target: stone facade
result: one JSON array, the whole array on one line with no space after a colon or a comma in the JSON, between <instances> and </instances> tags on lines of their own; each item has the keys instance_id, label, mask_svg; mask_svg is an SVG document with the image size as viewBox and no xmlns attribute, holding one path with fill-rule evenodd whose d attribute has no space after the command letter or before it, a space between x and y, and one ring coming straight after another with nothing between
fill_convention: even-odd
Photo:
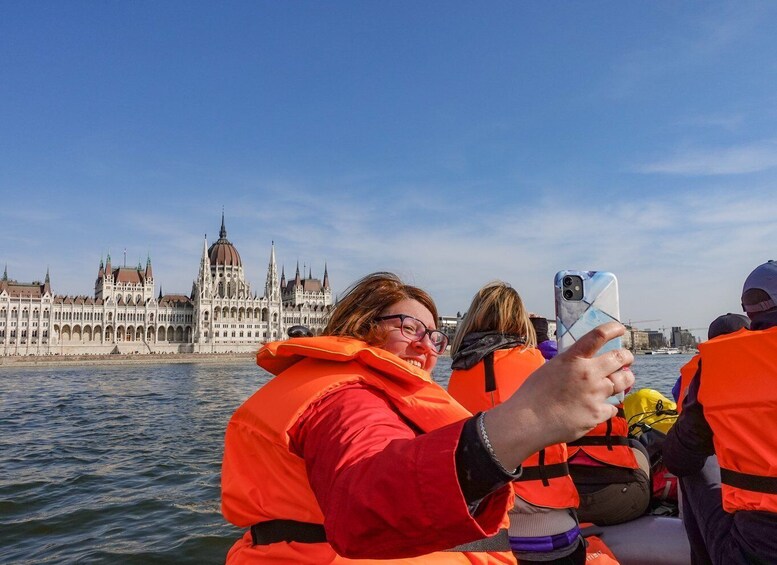
<instances>
[{"instance_id":1,"label":"stone facade","mask_svg":"<svg viewBox=\"0 0 777 565\"><path fill-rule=\"evenodd\" d=\"M208 353L254 351L264 342L285 338L287 327L300 324L307 326L318 336L325 326L332 307L332 295L326 266L323 280L301 277L298 268L295 279L286 283L284 275L278 279L274 242L271 246L269 262L263 297L251 292L238 251L228 239L223 216L219 239L209 247L204 241L198 275L193 283L191 295L155 295L155 284L150 257L144 268L112 267L109 255L105 264L101 259L93 297L53 295L48 271L44 282L21 283L8 279L7 268L0 283L0 355L60 355L134 353Z\"/></svg>"}]
</instances>

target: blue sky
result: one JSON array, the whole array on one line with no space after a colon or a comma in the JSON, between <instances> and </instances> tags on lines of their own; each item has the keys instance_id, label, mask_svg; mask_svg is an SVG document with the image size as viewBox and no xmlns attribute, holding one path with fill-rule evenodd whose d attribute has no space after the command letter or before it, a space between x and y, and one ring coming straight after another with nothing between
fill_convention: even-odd
<instances>
[{"instance_id":1,"label":"blue sky","mask_svg":"<svg viewBox=\"0 0 777 565\"><path fill-rule=\"evenodd\" d=\"M705 328L720 312L738 312L741 283L753 267L777 255L777 5L766 2L493 2L148 2L5 2L0 25L0 261L19 282L43 278L48 267L56 294L91 294L101 256L133 265L151 255L156 280L166 293L189 293L199 265L203 236L216 240L223 206L229 238L240 251L252 289L263 292L271 240L288 277L298 261L320 278L326 263L336 293L367 272L388 269L431 291L444 315L466 310L472 294L488 280L505 279L520 291L530 311L553 315L552 275L563 268L611 270L619 277L623 320L659 320L638 326Z\"/></svg>"}]
</instances>

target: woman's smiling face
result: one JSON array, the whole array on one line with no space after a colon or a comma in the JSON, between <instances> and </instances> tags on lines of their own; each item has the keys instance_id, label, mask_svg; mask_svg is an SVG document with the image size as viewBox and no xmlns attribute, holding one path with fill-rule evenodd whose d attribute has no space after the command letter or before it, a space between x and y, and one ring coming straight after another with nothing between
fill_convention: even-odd
<instances>
[{"instance_id":1,"label":"woman's smiling face","mask_svg":"<svg viewBox=\"0 0 777 565\"><path fill-rule=\"evenodd\" d=\"M414 340L405 336L400 328L402 324L415 323L407 318L404 322L397 318L379 322L388 330L386 341L379 347L399 357L409 363L430 373L437 361L437 355L428 335L419 340ZM393 304L380 313L380 317L402 314L414 318L424 324L427 329L436 329L436 321L429 310L418 301L411 299L405 299Z\"/></svg>"}]
</instances>

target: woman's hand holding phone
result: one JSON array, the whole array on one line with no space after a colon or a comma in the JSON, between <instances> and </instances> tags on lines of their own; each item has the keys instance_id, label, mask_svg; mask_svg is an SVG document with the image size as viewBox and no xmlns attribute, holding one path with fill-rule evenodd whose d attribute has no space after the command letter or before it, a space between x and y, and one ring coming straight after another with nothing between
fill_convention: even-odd
<instances>
[{"instance_id":1,"label":"woman's hand holding phone","mask_svg":"<svg viewBox=\"0 0 777 565\"><path fill-rule=\"evenodd\" d=\"M618 348L596 355L606 343L622 335L626 330L620 323L610 322L595 328L570 345L567 349L535 371L507 401L487 412L485 422L489 439L498 458L508 468L514 468L530 455L551 444L572 441L584 435L598 424L616 415L618 409L606 401L611 395L621 393L634 384L634 377L629 368L634 359L630 351Z\"/></svg>"}]
</instances>

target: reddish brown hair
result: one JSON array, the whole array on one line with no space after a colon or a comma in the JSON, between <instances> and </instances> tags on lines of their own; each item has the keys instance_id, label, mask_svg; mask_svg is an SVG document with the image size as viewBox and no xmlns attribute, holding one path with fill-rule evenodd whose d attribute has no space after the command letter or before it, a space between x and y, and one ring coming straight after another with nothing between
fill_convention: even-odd
<instances>
[{"instance_id":1,"label":"reddish brown hair","mask_svg":"<svg viewBox=\"0 0 777 565\"><path fill-rule=\"evenodd\" d=\"M429 310L436 324L439 316L434 302L428 293L421 289L404 283L397 275L389 272L377 272L366 276L353 284L337 302L322 335L351 337L362 340L372 345L379 345L385 338L385 330L381 332L379 326L373 321L389 306L406 299L416 300Z\"/></svg>"}]
</instances>

